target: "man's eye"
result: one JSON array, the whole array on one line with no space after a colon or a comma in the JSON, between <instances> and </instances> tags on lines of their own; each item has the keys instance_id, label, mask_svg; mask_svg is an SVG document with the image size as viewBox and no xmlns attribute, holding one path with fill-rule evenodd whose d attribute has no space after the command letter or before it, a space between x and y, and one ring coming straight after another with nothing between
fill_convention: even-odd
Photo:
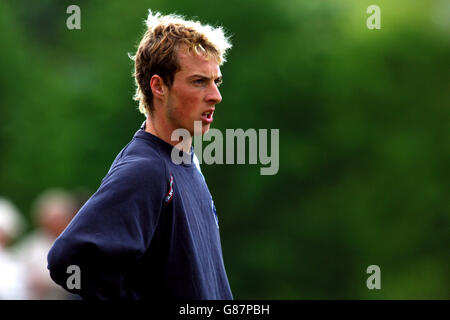
<instances>
[{"instance_id":1,"label":"man's eye","mask_svg":"<svg viewBox=\"0 0 450 320\"><path fill-rule=\"evenodd\" d=\"M216 80L215 82L217 87L218 87L224 82L221 80Z\"/></svg>"},{"instance_id":2,"label":"man's eye","mask_svg":"<svg viewBox=\"0 0 450 320\"><path fill-rule=\"evenodd\" d=\"M198 85L204 84L205 81L202 79L196 79L198 80L194 80L195 85L196 84L200 84Z\"/></svg>"}]
</instances>

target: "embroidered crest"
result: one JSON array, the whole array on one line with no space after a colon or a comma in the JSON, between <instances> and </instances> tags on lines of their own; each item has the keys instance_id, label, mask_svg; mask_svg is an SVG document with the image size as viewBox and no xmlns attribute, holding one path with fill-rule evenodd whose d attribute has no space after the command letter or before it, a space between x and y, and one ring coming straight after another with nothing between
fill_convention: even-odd
<instances>
[{"instance_id":1,"label":"embroidered crest","mask_svg":"<svg viewBox=\"0 0 450 320\"><path fill-rule=\"evenodd\" d=\"M219 229L218 217L217 215L216 208L214 204L214 202L211 198L212 204L212 208L214 216L214 217L216 224L217 228Z\"/></svg>"},{"instance_id":2,"label":"embroidered crest","mask_svg":"<svg viewBox=\"0 0 450 320\"><path fill-rule=\"evenodd\" d=\"M165 198L165 203L168 204L173 198L173 177L171 174L170 179L169 186L169 190Z\"/></svg>"}]
</instances>

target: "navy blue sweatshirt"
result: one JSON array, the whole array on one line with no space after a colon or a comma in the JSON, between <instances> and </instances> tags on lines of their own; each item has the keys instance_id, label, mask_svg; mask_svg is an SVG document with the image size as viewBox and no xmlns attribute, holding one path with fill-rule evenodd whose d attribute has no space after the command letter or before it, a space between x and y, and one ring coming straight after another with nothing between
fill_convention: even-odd
<instances>
[{"instance_id":1,"label":"navy blue sweatshirt","mask_svg":"<svg viewBox=\"0 0 450 320\"><path fill-rule=\"evenodd\" d=\"M172 146L140 128L131 141L117 156L99 188L80 210L65 230L56 240L48 255L48 268L52 279L67 290L80 295L83 299L182 299L186 300L211 299L233 299L224 266L216 212L212 198L202 174L193 162L176 165L171 160ZM68 290L67 279L74 273L69 265L77 265L80 269L81 288Z\"/></svg>"}]
</instances>

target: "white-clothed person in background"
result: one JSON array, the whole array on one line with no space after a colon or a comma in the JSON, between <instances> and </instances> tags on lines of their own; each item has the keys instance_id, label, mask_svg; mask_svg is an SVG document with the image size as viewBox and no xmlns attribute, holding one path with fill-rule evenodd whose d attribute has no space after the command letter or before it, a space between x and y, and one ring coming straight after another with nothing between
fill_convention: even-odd
<instances>
[{"instance_id":1,"label":"white-clothed person in background","mask_svg":"<svg viewBox=\"0 0 450 320\"><path fill-rule=\"evenodd\" d=\"M75 214L78 208L76 199L71 193L58 189L53 189L43 192L37 199L34 204L32 211L32 215L36 229L28 235L20 242L12 248L12 251L19 260L26 265L28 271L27 282L30 299L39 300L50 300L73 299L74 297L52 281L47 270L47 254L56 239L69 223Z\"/></svg>"},{"instance_id":2,"label":"white-clothed person in background","mask_svg":"<svg viewBox=\"0 0 450 320\"><path fill-rule=\"evenodd\" d=\"M26 266L15 258L9 251L8 245L13 240L18 237L23 230L25 225L23 216L11 202L5 199L0 197L0 300L22 300L29 299L26 275L27 273Z\"/></svg>"}]
</instances>

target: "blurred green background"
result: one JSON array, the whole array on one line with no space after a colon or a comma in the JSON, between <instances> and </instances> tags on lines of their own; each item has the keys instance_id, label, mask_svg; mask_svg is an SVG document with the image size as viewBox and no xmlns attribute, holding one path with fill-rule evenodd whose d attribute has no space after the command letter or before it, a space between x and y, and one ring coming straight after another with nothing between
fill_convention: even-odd
<instances>
[{"instance_id":1,"label":"blurred green background","mask_svg":"<svg viewBox=\"0 0 450 320\"><path fill-rule=\"evenodd\" d=\"M217 106L214 127L223 131L227 128L280 129L280 167L277 176L260 176L260 165L206 165L202 167L218 211L225 263L235 299L450 299L450 130L450 3L446 1L383 0L201 1L27 1L0 1L0 194L14 202L29 220L32 201L43 191L52 187L97 189L115 156L131 138L144 119L132 98L134 92L133 65L127 54L134 52L143 32L148 9L169 13L177 13L225 28L232 37L233 47L223 68L222 103ZM81 9L81 30L68 30L66 7L76 3ZM368 290L366 268L373 263L381 268L381 290ZM369 30L366 25L368 5L377 4L381 10L381 30Z\"/></svg>"}]
</instances>

